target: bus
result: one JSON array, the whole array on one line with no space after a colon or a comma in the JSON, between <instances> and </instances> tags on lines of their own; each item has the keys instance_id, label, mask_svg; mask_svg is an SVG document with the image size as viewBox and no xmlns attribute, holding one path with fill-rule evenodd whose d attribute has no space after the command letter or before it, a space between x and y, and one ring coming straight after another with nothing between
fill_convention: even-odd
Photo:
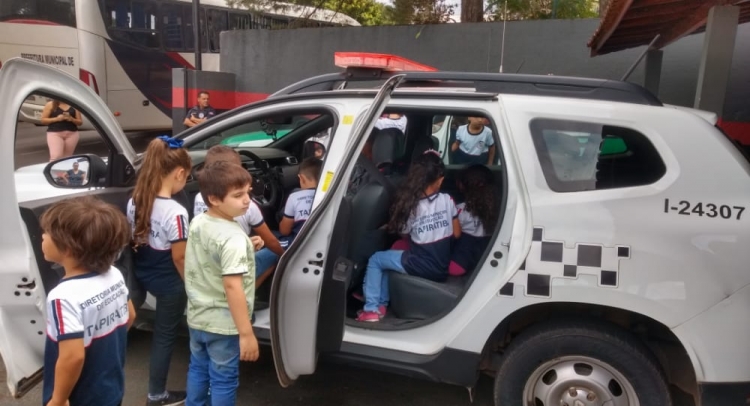
<instances>
[{"instance_id":1,"label":"bus","mask_svg":"<svg viewBox=\"0 0 750 406\"><path fill-rule=\"evenodd\" d=\"M172 130L172 68L193 69L195 44L194 38L192 0L1 0L0 5L0 63L14 57L20 57L48 64L79 78L96 92L107 104L125 131ZM225 0L202 0L199 12L203 71L220 71L220 50L219 35L222 31L244 29L273 29L294 27L359 26L358 22L347 15L329 10L282 3L250 9L246 7L229 7ZM19 114L19 120L39 124L46 97L31 95ZM90 128L86 122L82 129Z\"/></svg>"}]
</instances>

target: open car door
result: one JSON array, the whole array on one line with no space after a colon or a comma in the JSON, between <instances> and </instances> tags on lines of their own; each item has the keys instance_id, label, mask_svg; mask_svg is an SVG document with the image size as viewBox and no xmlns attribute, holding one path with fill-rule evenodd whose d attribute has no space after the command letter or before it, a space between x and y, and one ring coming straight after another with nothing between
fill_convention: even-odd
<instances>
[{"instance_id":1,"label":"open car door","mask_svg":"<svg viewBox=\"0 0 750 406\"><path fill-rule=\"evenodd\" d=\"M351 146L345 153L338 166L338 176L334 176L329 186L322 180L318 187L329 191L311 215L288 250L282 257L275 272L271 294L271 339L274 361L279 381L283 387L289 386L301 375L314 373L318 354L322 348L328 351L335 351L340 345L343 338L344 318L343 298L345 290L335 292L341 294L341 306L321 306L330 300L321 295L325 283L345 280L349 271L345 262L326 257L333 239L328 231L333 230L348 177L347 170L357 158L366 137L370 132L390 99L390 95L403 79L405 75L398 75L390 78L383 84L369 108L356 121L347 145ZM327 163L323 170L329 175L331 170Z\"/></svg>"},{"instance_id":2,"label":"open car door","mask_svg":"<svg viewBox=\"0 0 750 406\"><path fill-rule=\"evenodd\" d=\"M14 164L15 139L18 113L25 99L31 94L42 95L66 101L77 109L86 113L86 117L102 135L109 148L106 183L99 184L97 190L82 188L81 193L105 193L106 186L116 186L134 173L135 152L107 107L93 91L78 79L52 67L19 58L7 61L0 70L0 93L4 98L0 118L0 183L3 193L0 203L0 222L2 229L0 236L0 302L0 350L7 372L7 383L13 397L20 397L41 380L46 335L45 308L46 295L57 283L61 276L50 263L45 261L38 242L40 238L38 226L29 228L48 205L65 198L67 194L60 194L30 202L19 202L17 197ZM115 168L124 169L116 173Z\"/></svg>"}]
</instances>

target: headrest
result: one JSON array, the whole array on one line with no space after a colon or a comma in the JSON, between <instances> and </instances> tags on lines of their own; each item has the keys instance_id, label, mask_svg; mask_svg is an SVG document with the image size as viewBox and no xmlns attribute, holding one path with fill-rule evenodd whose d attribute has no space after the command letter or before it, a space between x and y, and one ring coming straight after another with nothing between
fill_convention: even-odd
<instances>
[{"instance_id":1,"label":"headrest","mask_svg":"<svg viewBox=\"0 0 750 406\"><path fill-rule=\"evenodd\" d=\"M404 135L400 130L393 128L387 129L374 129L371 136L373 137L372 154L373 162L379 167L385 164L393 164L400 156L399 150L400 151L404 142Z\"/></svg>"}]
</instances>

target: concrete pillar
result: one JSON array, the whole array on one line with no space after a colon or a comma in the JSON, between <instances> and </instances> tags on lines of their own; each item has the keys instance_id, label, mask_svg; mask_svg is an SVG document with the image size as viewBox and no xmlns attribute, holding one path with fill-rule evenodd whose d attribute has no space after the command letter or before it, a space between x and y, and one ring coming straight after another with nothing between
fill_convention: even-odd
<instances>
[{"instance_id":1,"label":"concrete pillar","mask_svg":"<svg viewBox=\"0 0 750 406\"><path fill-rule=\"evenodd\" d=\"M645 66L645 76L644 87L656 96L658 97L659 93L660 80L662 68L663 51L658 49L647 50Z\"/></svg>"},{"instance_id":2,"label":"concrete pillar","mask_svg":"<svg viewBox=\"0 0 750 406\"><path fill-rule=\"evenodd\" d=\"M734 6L714 6L709 11L697 85L694 107L699 109L717 113L721 118L722 114L731 66L739 18L740 7Z\"/></svg>"}]
</instances>

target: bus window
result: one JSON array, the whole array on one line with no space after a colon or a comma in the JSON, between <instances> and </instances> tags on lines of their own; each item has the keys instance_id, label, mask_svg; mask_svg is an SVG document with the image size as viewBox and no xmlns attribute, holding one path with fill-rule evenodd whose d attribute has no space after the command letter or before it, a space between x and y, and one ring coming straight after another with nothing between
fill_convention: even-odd
<instances>
[{"instance_id":1,"label":"bus window","mask_svg":"<svg viewBox=\"0 0 750 406\"><path fill-rule=\"evenodd\" d=\"M75 4L75 0L2 0L0 3L0 21L11 22L15 20L37 20L55 23L66 26L76 27Z\"/></svg>"},{"instance_id":2,"label":"bus window","mask_svg":"<svg viewBox=\"0 0 750 406\"><path fill-rule=\"evenodd\" d=\"M211 52L220 52L220 35L221 31L225 31L228 29L227 12L225 11L214 9L208 9L208 47Z\"/></svg>"},{"instance_id":3,"label":"bus window","mask_svg":"<svg viewBox=\"0 0 750 406\"><path fill-rule=\"evenodd\" d=\"M126 42L146 48L157 49L161 49L161 41L160 34L157 30L157 5L151 2L123 0L105 0L102 9L103 17L109 33L112 38Z\"/></svg>"},{"instance_id":4,"label":"bus window","mask_svg":"<svg viewBox=\"0 0 750 406\"><path fill-rule=\"evenodd\" d=\"M164 43L166 49L172 51L182 51L185 47L183 36L183 11L184 6L176 5L162 5L161 13Z\"/></svg>"}]
</instances>

